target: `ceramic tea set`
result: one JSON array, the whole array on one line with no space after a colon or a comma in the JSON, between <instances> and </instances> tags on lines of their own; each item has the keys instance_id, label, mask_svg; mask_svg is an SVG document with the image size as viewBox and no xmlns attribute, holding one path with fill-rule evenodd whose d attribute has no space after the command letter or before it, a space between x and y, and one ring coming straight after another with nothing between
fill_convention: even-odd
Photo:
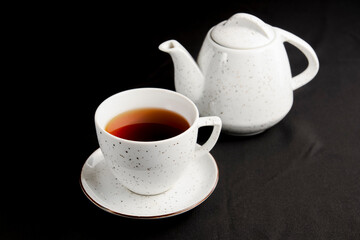
<instances>
[{"instance_id":1,"label":"ceramic tea set","mask_svg":"<svg viewBox=\"0 0 360 240\"><path fill-rule=\"evenodd\" d=\"M258 18L249 14L239 13L211 28L205 38L196 63L183 46L174 39L160 44L159 49L170 54L174 63L176 92L163 89L150 88L134 89L113 95L100 104L95 115L96 130L100 148L93 153L84 164L81 174L81 187L85 194L94 204L111 213L127 217L152 219L173 216L187 211L201 204L215 189L218 179L218 169L215 161L209 152L215 144L222 130L227 133L235 135L252 135L260 133L278 123L289 111L293 102L293 91L312 80L319 70L319 63L314 50L302 39L282 29L268 25ZM146 142L123 139L112 135L105 131L105 123L118 114L138 107L155 107L175 111L186 119L190 125L188 129L177 136L162 140ZM308 67L301 73L292 78L289 62L283 42L288 42L303 52L308 61ZM204 126L213 126L213 131L207 142L201 146L196 143L198 128Z\"/></svg>"}]
</instances>

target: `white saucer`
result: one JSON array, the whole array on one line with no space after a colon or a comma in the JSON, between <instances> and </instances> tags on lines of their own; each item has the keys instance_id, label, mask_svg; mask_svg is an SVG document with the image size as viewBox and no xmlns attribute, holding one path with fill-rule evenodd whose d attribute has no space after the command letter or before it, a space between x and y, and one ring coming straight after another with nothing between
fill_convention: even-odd
<instances>
[{"instance_id":1,"label":"white saucer","mask_svg":"<svg viewBox=\"0 0 360 240\"><path fill-rule=\"evenodd\" d=\"M87 159L82 169L80 183L82 189L86 196L96 205L102 209L111 213L125 217L149 219L162 218L173 216L183 213L192 209L199 205L209 197L217 185L219 173L215 160L209 153L198 159L192 161L182 177L171 189L164 193L158 195L148 196L139 195L132 192L123 186L119 182L112 174L105 163L103 155L99 148Z\"/></svg>"}]
</instances>

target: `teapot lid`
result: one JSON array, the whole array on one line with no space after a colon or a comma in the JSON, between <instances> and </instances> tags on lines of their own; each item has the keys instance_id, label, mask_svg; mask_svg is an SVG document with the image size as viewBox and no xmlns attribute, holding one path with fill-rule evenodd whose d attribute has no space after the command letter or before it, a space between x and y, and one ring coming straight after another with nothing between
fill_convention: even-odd
<instances>
[{"instance_id":1,"label":"teapot lid","mask_svg":"<svg viewBox=\"0 0 360 240\"><path fill-rule=\"evenodd\" d=\"M236 49L248 49L260 47L265 45L271 41L274 36L274 32L271 26L265 23L258 18L252 15L244 13L239 13L234 15L228 20L222 22L215 26L211 32L211 38L217 43L225 47Z\"/></svg>"}]
</instances>

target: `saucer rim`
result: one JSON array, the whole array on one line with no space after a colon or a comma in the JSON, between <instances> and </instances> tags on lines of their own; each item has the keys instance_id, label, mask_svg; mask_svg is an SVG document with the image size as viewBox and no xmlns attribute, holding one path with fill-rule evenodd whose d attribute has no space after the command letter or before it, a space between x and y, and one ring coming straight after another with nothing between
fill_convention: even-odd
<instances>
[{"instance_id":1,"label":"saucer rim","mask_svg":"<svg viewBox=\"0 0 360 240\"><path fill-rule=\"evenodd\" d=\"M216 178L214 183L211 189L207 195L199 201L193 204L188 207L178 211L166 214L156 215L151 216L133 215L126 214L115 211L109 208L102 205L95 200L88 194L83 185L82 178L82 174L85 166L89 158L93 155L98 151L102 151L100 150L102 149L98 148L90 155L84 163L81 170L79 182L82 190L86 197L94 204L101 209L114 215L128 218L137 219L160 219L175 216L186 212L191 210L195 208L204 202L214 191L218 183L219 179L219 169L216 162L215 158L209 152L204 155L208 155L211 159L216 169ZM147 196L150 197L151 199L151 196Z\"/></svg>"}]
</instances>

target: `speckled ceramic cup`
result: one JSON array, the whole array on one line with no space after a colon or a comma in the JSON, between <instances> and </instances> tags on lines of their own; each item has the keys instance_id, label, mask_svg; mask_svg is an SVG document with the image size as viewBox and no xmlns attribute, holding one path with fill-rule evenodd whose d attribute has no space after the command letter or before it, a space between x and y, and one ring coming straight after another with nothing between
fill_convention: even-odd
<instances>
[{"instance_id":1,"label":"speckled ceramic cup","mask_svg":"<svg viewBox=\"0 0 360 240\"><path fill-rule=\"evenodd\" d=\"M173 91L156 88L140 88L121 92L110 97L100 104L95 114L95 122L97 135L100 147L106 162L111 171L121 184L133 192L144 195L154 195L167 191L180 177L190 161L196 161L198 157L209 152L215 144L219 136L221 129L221 122L220 118L214 116L210 117L199 117L199 113L197 108L193 102L186 97ZM174 137L158 141L135 141L123 139L115 136L105 131L105 127L110 120L117 115L123 112L138 108L162 108L176 112L181 115L189 122L190 126L187 130ZM198 128L204 126L213 126L213 131L206 143L201 146L196 144Z\"/></svg>"}]
</instances>

